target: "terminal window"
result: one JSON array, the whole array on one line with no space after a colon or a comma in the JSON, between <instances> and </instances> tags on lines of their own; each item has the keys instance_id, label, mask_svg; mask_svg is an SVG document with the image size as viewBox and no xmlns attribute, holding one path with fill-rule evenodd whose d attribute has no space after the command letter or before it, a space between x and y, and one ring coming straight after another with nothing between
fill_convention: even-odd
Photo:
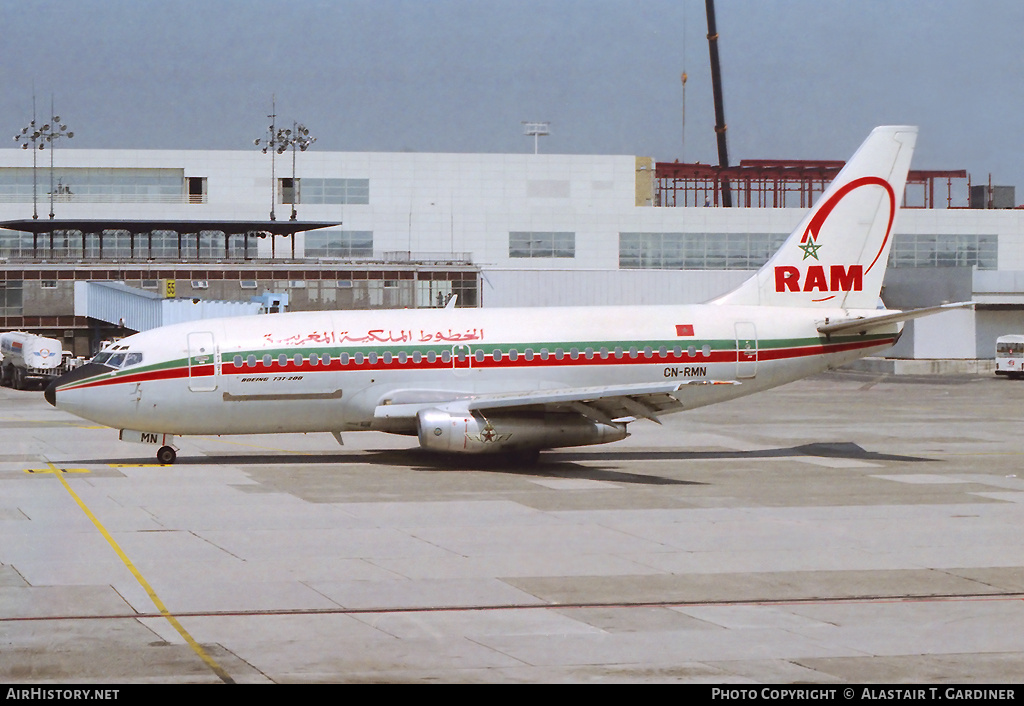
<instances>
[{"instance_id":1,"label":"terminal window","mask_svg":"<svg viewBox=\"0 0 1024 706\"><path fill-rule=\"evenodd\" d=\"M621 232L619 238L619 269L682 269L705 270L747 270L760 268L782 244L789 234L769 233L735 233Z\"/></svg>"},{"instance_id":2,"label":"terminal window","mask_svg":"<svg viewBox=\"0 0 1024 706\"><path fill-rule=\"evenodd\" d=\"M324 204L369 204L369 179L323 178L311 178L293 179L280 179L281 198L283 203Z\"/></svg>"},{"instance_id":3,"label":"terminal window","mask_svg":"<svg viewBox=\"0 0 1024 706\"><path fill-rule=\"evenodd\" d=\"M890 266L897 268L942 267L976 267L981 270L997 270L998 236L994 234L896 234L894 239L890 256Z\"/></svg>"},{"instance_id":4,"label":"terminal window","mask_svg":"<svg viewBox=\"0 0 1024 706\"><path fill-rule=\"evenodd\" d=\"M354 231L327 229L328 230L308 231L305 235L305 256L310 257L349 258L368 258L373 256L373 231Z\"/></svg>"},{"instance_id":5,"label":"terminal window","mask_svg":"<svg viewBox=\"0 0 1024 706\"><path fill-rule=\"evenodd\" d=\"M168 168L58 168L53 170L54 200L61 202L98 203L183 203L189 199L189 186L182 169ZM39 183L39 174L33 187L33 170L29 168L0 168L0 202L26 202L31 203L35 198L41 204L49 199L49 184Z\"/></svg>"},{"instance_id":6,"label":"terminal window","mask_svg":"<svg viewBox=\"0 0 1024 706\"><path fill-rule=\"evenodd\" d=\"M7 316L20 316L22 313L23 301L23 294L22 283L19 281L0 281L0 315Z\"/></svg>"},{"instance_id":7,"label":"terminal window","mask_svg":"<svg viewBox=\"0 0 1024 706\"><path fill-rule=\"evenodd\" d=\"M780 233L692 233L622 232L619 244L619 269L757 270L781 247L788 235ZM976 267L983 270L997 268L998 236L982 234L935 235L931 234L896 234L893 239L889 262L893 268L930 267Z\"/></svg>"},{"instance_id":8,"label":"terminal window","mask_svg":"<svg viewBox=\"0 0 1024 706\"><path fill-rule=\"evenodd\" d=\"M541 232L531 231L527 232L518 231L509 233L509 258L575 258L575 232Z\"/></svg>"}]
</instances>

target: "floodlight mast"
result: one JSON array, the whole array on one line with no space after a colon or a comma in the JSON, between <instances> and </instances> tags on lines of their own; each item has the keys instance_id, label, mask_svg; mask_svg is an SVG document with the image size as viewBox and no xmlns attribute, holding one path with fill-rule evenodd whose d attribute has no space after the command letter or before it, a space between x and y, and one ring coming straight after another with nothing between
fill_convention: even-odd
<instances>
[{"instance_id":1,"label":"floodlight mast","mask_svg":"<svg viewBox=\"0 0 1024 706\"><path fill-rule=\"evenodd\" d=\"M538 142L540 136L546 136L550 135L550 122L540 122L522 121L525 136L534 136L534 154L538 154Z\"/></svg>"},{"instance_id":2,"label":"floodlight mast","mask_svg":"<svg viewBox=\"0 0 1024 706\"><path fill-rule=\"evenodd\" d=\"M269 217L271 221L276 220L275 208L276 200L276 170L275 155L284 151L280 139L280 131L276 127L276 96L272 96L272 113L267 116L271 121L268 131L268 137L264 138L257 138L253 141L255 146L259 146L263 142L262 152L266 154L270 152L272 158L271 203Z\"/></svg>"},{"instance_id":3,"label":"floodlight mast","mask_svg":"<svg viewBox=\"0 0 1024 706\"><path fill-rule=\"evenodd\" d=\"M75 136L53 111L53 103L51 99L51 121L41 126L37 126L36 121L35 98L33 95L33 118L29 125L13 138L16 142L21 142L23 149L32 149L33 153L33 219L38 219L37 198L37 162L35 150L44 150L47 143L50 143L50 206L49 219L54 219L54 150L57 140L63 137L71 139Z\"/></svg>"},{"instance_id":4,"label":"floodlight mast","mask_svg":"<svg viewBox=\"0 0 1024 706\"><path fill-rule=\"evenodd\" d=\"M292 129L276 128L276 98L272 98L272 114L268 115L271 121L266 138L258 138L254 140L254 145L259 146L263 144L262 150L264 154L270 152L272 159L272 194L270 214L270 220L276 220L275 206L277 189L276 178L276 165L275 158L277 154L282 154L291 147L292 151L292 176L293 194L290 220L297 220L295 179L296 173L296 150L305 152L318 138L311 136L305 125L295 122Z\"/></svg>"},{"instance_id":5,"label":"floodlight mast","mask_svg":"<svg viewBox=\"0 0 1024 706\"><path fill-rule=\"evenodd\" d=\"M286 131L285 143L292 148L292 206L290 220L294 221L297 220L297 215L296 204L299 199L299 193L298 183L296 179L296 151L305 151L315 142L317 138L310 135L308 128L305 125L293 122L293 128L290 134Z\"/></svg>"},{"instance_id":6,"label":"floodlight mast","mask_svg":"<svg viewBox=\"0 0 1024 706\"><path fill-rule=\"evenodd\" d=\"M32 169L33 181L33 219L38 220L37 199L37 168L36 145L37 141L41 139L41 132L37 129L36 124L35 98L33 95L33 117L29 125L22 129L21 133L14 135L13 139L17 142L21 142L21 147L26 150L31 149L33 156L33 165ZM43 145L39 144L37 149L43 149ZM24 142L20 141L24 138Z\"/></svg>"}]
</instances>

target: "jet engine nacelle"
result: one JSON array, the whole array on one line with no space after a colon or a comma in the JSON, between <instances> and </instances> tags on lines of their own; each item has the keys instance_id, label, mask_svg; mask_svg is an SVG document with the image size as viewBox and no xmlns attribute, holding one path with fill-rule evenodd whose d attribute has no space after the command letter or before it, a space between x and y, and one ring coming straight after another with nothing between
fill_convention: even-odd
<instances>
[{"instance_id":1,"label":"jet engine nacelle","mask_svg":"<svg viewBox=\"0 0 1024 706\"><path fill-rule=\"evenodd\" d=\"M436 451L455 453L491 453L508 451L579 446L606 443L620 440L628 436L625 423L603 424L575 414L515 413L502 413L488 414L486 418L478 413L451 413L436 409L422 410L417 415L418 436L421 447Z\"/></svg>"}]
</instances>

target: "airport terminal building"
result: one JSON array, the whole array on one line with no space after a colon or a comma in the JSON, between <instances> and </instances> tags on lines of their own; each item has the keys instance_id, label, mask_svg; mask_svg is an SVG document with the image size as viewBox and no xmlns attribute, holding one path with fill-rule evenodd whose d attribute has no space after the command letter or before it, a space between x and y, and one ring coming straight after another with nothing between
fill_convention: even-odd
<instances>
[{"instance_id":1,"label":"airport terminal building","mask_svg":"<svg viewBox=\"0 0 1024 706\"><path fill-rule=\"evenodd\" d=\"M285 293L290 310L441 307L455 293L459 307L698 303L731 289L766 261L841 167L837 162L751 162L729 169L659 162L647 157L591 155L310 152L272 156L258 151L57 150L52 172L48 152L13 149L0 154L0 330L23 329L61 338L76 355L91 355L100 339L129 331L128 318L89 310L82 283L113 283L191 301L244 301L267 292ZM906 308L973 299L977 306L911 322L893 355L905 358L993 358L995 336L1024 332L1024 209L1015 208L1013 189L973 186L966 172L911 172L904 209L898 214L883 298L890 308Z\"/></svg>"}]
</instances>

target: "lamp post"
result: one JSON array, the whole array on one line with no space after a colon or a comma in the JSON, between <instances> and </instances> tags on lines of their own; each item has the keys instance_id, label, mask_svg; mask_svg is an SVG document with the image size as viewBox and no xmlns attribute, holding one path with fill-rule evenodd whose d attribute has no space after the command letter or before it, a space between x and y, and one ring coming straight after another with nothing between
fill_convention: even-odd
<instances>
[{"instance_id":1,"label":"lamp post","mask_svg":"<svg viewBox=\"0 0 1024 706\"><path fill-rule=\"evenodd\" d=\"M68 131L67 125L61 123L59 116L53 115L50 125L43 125L43 141L50 143L50 207L49 218L54 220L54 197L55 193L54 178L54 156L55 144L58 139L62 137L73 138L75 133Z\"/></svg>"},{"instance_id":2,"label":"lamp post","mask_svg":"<svg viewBox=\"0 0 1024 706\"><path fill-rule=\"evenodd\" d=\"M50 208L49 219L54 219L54 160L53 153L57 140L63 137L70 139L74 137L74 133L69 131L66 125L61 123L60 117L53 114L53 106L51 100L51 121L41 126L36 126L35 111L35 103L33 99L33 119L28 126L22 129L21 133L14 136L14 140L22 143L22 149L33 149L33 219L38 219L37 204L37 162L35 149L44 150L47 143L50 143Z\"/></svg>"},{"instance_id":3,"label":"lamp post","mask_svg":"<svg viewBox=\"0 0 1024 706\"><path fill-rule=\"evenodd\" d=\"M32 122L14 137L14 142L22 142L22 150L32 150L32 218L39 218L38 200L37 196L38 190L36 174L36 149L42 150L46 148L46 142L50 143L50 218L53 219L53 150L56 146L56 141L63 136L69 139L75 136L74 132L68 132L68 126L60 123L60 116L53 114L53 101L50 99L50 122L40 126L36 126L36 99L33 95L32 102ZM28 147L31 141L32 147Z\"/></svg>"},{"instance_id":4,"label":"lamp post","mask_svg":"<svg viewBox=\"0 0 1024 706\"><path fill-rule=\"evenodd\" d=\"M534 136L534 154L538 154L538 141L540 136L546 136L550 135L550 122L526 121L522 121L525 136Z\"/></svg>"},{"instance_id":5,"label":"lamp post","mask_svg":"<svg viewBox=\"0 0 1024 706\"><path fill-rule=\"evenodd\" d=\"M33 118L29 125L22 129L21 133L14 135L13 139L17 142L21 142L21 147L26 150L31 149L33 153L33 165L32 169L33 181L33 219L38 219L37 204L37 162L36 151L37 145L39 150L43 149L43 144L37 144L42 138L42 132L36 127L35 112L33 108Z\"/></svg>"},{"instance_id":6,"label":"lamp post","mask_svg":"<svg viewBox=\"0 0 1024 706\"><path fill-rule=\"evenodd\" d=\"M293 129L277 128L276 123L276 101L272 101L272 114L267 117L271 119L267 137L254 139L254 145L258 146L263 145L262 150L264 154L270 153L272 157L272 195L270 215L270 220L276 220L275 208L276 202L276 154L282 154L291 147L293 153L292 166L292 181L294 190L296 167L295 149L304 152L316 141L315 137L310 136L309 130L304 125L293 122ZM293 197L292 209L290 220L295 220L297 216Z\"/></svg>"},{"instance_id":7,"label":"lamp post","mask_svg":"<svg viewBox=\"0 0 1024 706\"><path fill-rule=\"evenodd\" d=\"M291 147L292 153L292 207L290 220L295 221L297 218L296 204L299 197L299 191L296 179L296 151L305 151L316 141L316 137L310 136L309 131L303 124L293 123L293 129L290 131L286 130L284 135L283 144Z\"/></svg>"},{"instance_id":8,"label":"lamp post","mask_svg":"<svg viewBox=\"0 0 1024 706\"><path fill-rule=\"evenodd\" d=\"M272 114L268 116L271 120L267 137L254 139L254 145L258 146L263 145L262 150L264 154L271 153L272 159L272 197L270 215L270 220L276 220L275 208L276 202L276 163L275 158L277 154L282 154L291 147L293 155L292 164L292 181L293 189L292 208L290 220L296 220L297 216L295 205L297 191L295 187L296 163L296 151L305 151L318 139L310 135L308 128L302 124L294 123L292 129L276 128L276 105L272 110Z\"/></svg>"},{"instance_id":9,"label":"lamp post","mask_svg":"<svg viewBox=\"0 0 1024 706\"><path fill-rule=\"evenodd\" d=\"M255 146L260 146L261 142L263 143L262 152L266 154L270 152L272 159L272 174L271 187L272 193L270 213L270 220L276 220L275 210L276 198L276 172L275 155L283 152L285 148L281 143L283 135L276 127L276 98L272 98L272 113L267 116L271 121L268 131L268 136L264 138L257 138L253 141Z\"/></svg>"}]
</instances>

